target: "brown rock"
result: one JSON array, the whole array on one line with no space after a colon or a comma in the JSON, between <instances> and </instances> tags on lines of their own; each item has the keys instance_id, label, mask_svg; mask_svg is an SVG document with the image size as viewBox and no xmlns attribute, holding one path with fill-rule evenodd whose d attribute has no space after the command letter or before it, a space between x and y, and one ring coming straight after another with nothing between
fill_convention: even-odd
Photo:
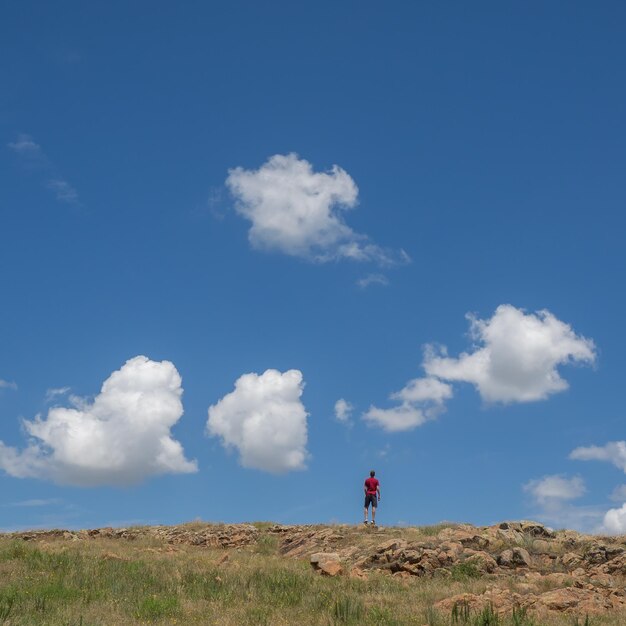
<instances>
[{"instance_id":1,"label":"brown rock","mask_svg":"<svg viewBox=\"0 0 626 626\"><path fill-rule=\"evenodd\" d=\"M406 546L407 542L403 540L397 539L391 539L382 543L377 546L377 552L395 551Z\"/></svg>"},{"instance_id":2,"label":"brown rock","mask_svg":"<svg viewBox=\"0 0 626 626\"><path fill-rule=\"evenodd\" d=\"M483 551L479 551L465 559L465 562L474 564L481 573L492 573L496 570L498 565L495 559L487 553Z\"/></svg>"},{"instance_id":3,"label":"brown rock","mask_svg":"<svg viewBox=\"0 0 626 626\"><path fill-rule=\"evenodd\" d=\"M336 576L342 573L343 569L341 563L338 561L322 561L318 567L319 571L324 575L331 576Z\"/></svg>"},{"instance_id":4,"label":"brown rock","mask_svg":"<svg viewBox=\"0 0 626 626\"><path fill-rule=\"evenodd\" d=\"M532 561L529 552L523 548L516 547L516 548L506 550L501 553L497 560L498 564L503 567L515 568L520 567L530 567Z\"/></svg>"},{"instance_id":5,"label":"brown rock","mask_svg":"<svg viewBox=\"0 0 626 626\"><path fill-rule=\"evenodd\" d=\"M518 544L523 542L524 536L520 530L510 529L504 529L498 528L496 534L496 538L502 541L509 543L514 543Z\"/></svg>"},{"instance_id":6,"label":"brown rock","mask_svg":"<svg viewBox=\"0 0 626 626\"><path fill-rule=\"evenodd\" d=\"M603 567L603 572L610 574L617 574L626 575L626 555L621 555L612 559L606 563Z\"/></svg>"},{"instance_id":7,"label":"brown rock","mask_svg":"<svg viewBox=\"0 0 626 626\"><path fill-rule=\"evenodd\" d=\"M534 537L553 538L556 536L554 532L543 525L536 522L524 521L520 523L522 533L530 535Z\"/></svg>"},{"instance_id":8,"label":"brown rock","mask_svg":"<svg viewBox=\"0 0 626 626\"><path fill-rule=\"evenodd\" d=\"M549 541L541 539L535 539L532 544L533 550L538 553L544 554L552 552L552 545Z\"/></svg>"},{"instance_id":9,"label":"brown rock","mask_svg":"<svg viewBox=\"0 0 626 626\"><path fill-rule=\"evenodd\" d=\"M594 589L583 589L571 587L546 592L537 597L536 606L538 610L544 608L550 611L565 613L590 614L590 615L603 613L613 608L612 602L604 595Z\"/></svg>"},{"instance_id":10,"label":"brown rock","mask_svg":"<svg viewBox=\"0 0 626 626\"><path fill-rule=\"evenodd\" d=\"M571 584L572 580L570 576L567 574L557 572L546 575L542 577L544 580L549 581L556 586L561 587L566 586L568 583Z\"/></svg>"},{"instance_id":11,"label":"brown rock","mask_svg":"<svg viewBox=\"0 0 626 626\"><path fill-rule=\"evenodd\" d=\"M624 554L626 551L622 546L610 545L600 542L593 542L587 549L584 555L584 559L587 563L594 564L602 564Z\"/></svg>"},{"instance_id":12,"label":"brown rock","mask_svg":"<svg viewBox=\"0 0 626 626\"><path fill-rule=\"evenodd\" d=\"M614 578L610 575L605 573L595 572L590 574L590 579L593 584L598 586L611 588L615 586L615 582Z\"/></svg>"},{"instance_id":13,"label":"brown rock","mask_svg":"<svg viewBox=\"0 0 626 626\"><path fill-rule=\"evenodd\" d=\"M416 576L421 576L426 573L423 567L419 565L409 563L405 562L400 565L401 569L409 574Z\"/></svg>"},{"instance_id":14,"label":"brown rock","mask_svg":"<svg viewBox=\"0 0 626 626\"><path fill-rule=\"evenodd\" d=\"M310 556L310 562L314 569L325 575L331 576L335 576L343 572L343 570L338 553L316 553Z\"/></svg>"},{"instance_id":15,"label":"brown rock","mask_svg":"<svg viewBox=\"0 0 626 626\"><path fill-rule=\"evenodd\" d=\"M577 554L572 552L569 552L560 557L560 561L566 568L570 569L575 568L582 562L582 558Z\"/></svg>"},{"instance_id":16,"label":"brown rock","mask_svg":"<svg viewBox=\"0 0 626 626\"><path fill-rule=\"evenodd\" d=\"M418 563L421 559L424 552L423 550L404 550L399 556L401 559L410 563Z\"/></svg>"},{"instance_id":17,"label":"brown rock","mask_svg":"<svg viewBox=\"0 0 626 626\"><path fill-rule=\"evenodd\" d=\"M367 574L361 569L356 567L354 567L350 569L349 576L350 578L354 578L364 580L368 578Z\"/></svg>"},{"instance_id":18,"label":"brown rock","mask_svg":"<svg viewBox=\"0 0 626 626\"><path fill-rule=\"evenodd\" d=\"M501 615L511 613L514 607L521 607L528 606L533 603L526 597L513 592L508 589L492 588L481 594L473 594L467 593L454 596L443 600L435 604L435 608L445 613L450 614L455 605L465 605L469 607L470 613L476 613L480 612L488 606L491 606L495 612Z\"/></svg>"},{"instance_id":19,"label":"brown rock","mask_svg":"<svg viewBox=\"0 0 626 626\"><path fill-rule=\"evenodd\" d=\"M323 562L330 561L339 561L339 556L337 553L319 552L311 555L310 560L311 565L316 566Z\"/></svg>"},{"instance_id":20,"label":"brown rock","mask_svg":"<svg viewBox=\"0 0 626 626\"><path fill-rule=\"evenodd\" d=\"M473 551L469 548L463 548L462 544L458 542L442 542L439 547L442 552L446 555L446 558L449 563L452 563L458 560L461 555L466 551Z\"/></svg>"}]
</instances>

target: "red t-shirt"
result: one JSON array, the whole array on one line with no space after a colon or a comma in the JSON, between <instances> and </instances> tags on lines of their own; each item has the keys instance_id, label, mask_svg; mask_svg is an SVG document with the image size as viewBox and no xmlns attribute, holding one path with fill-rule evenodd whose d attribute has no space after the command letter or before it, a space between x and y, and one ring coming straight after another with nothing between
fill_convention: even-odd
<instances>
[{"instance_id":1,"label":"red t-shirt","mask_svg":"<svg viewBox=\"0 0 626 626\"><path fill-rule=\"evenodd\" d=\"M370 495L374 495L377 493L377 489L379 485L379 480L373 477L371 477L366 479L364 484L367 490L367 494Z\"/></svg>"}]
</instances>

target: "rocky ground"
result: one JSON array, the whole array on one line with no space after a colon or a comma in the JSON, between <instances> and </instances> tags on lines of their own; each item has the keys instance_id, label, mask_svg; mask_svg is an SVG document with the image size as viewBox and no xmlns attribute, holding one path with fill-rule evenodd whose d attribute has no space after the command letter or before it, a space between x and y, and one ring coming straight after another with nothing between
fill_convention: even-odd
<instances>
[{"instance_id":1,"label":"rocky ground","mask_svg":"<svg viewBox=\"0 0 626 626\"><path fill-rule=\"evenodd\" d=\"M480 578L486 582L484 593L455 595L441 600L436 607L449 615L455 605L477 611L490 604L497 613L510 614L514 608L524 609L530 614L539 616L560 613L592 616L626 609L626 537L602 537L582 534L572 531L553 531L536 522L504 522L495 526L447 525L424 528L368 528L343 525L325 526L291 526L263 524L214 525L198 523L180 525L74 531L39 531L12 534L11 538L35 542L58 540L81 542L101 538L131 541L150 537L165 550L175 550L177 545L243 550L265 543L285 558L307 560L320 575L366 578L374 573L388 575L409 582L424 577L457 580L461 577Z\"/></svg>"}]
</instances>

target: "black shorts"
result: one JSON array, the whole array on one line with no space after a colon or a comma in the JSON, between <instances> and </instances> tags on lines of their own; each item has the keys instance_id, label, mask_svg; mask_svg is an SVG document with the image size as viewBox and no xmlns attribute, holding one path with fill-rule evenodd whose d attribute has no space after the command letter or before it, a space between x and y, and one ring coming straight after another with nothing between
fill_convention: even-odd
<instances>
[{"instance_id":1,"label":"black shorts","mask_svg":"<svg viewBox=\"0 0 626 626\"><path fill-rule=\"evenodd\" d=\"M365 498L364 508L368 508L371 502L372 508L376 508L377 506L377 496L374 494L367 494L366 493Z\"/></svg>"}]
</instances>

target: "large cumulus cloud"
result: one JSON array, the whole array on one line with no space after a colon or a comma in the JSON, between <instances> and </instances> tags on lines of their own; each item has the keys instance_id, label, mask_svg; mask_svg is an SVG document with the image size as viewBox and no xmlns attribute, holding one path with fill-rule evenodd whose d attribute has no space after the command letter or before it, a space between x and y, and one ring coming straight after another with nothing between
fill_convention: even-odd
<instances>
[{"instance_id":1,"label":"large cumulus cloud","mask_svg":"<svg viewBox=\"0 0 626 626\"><path fill-rule=\"evenodd\" d=\"M183 415L181 377L170 361L155 362L144 356L137 356L113 373L104 383L99 394L91 402L73 398L74 407L51 407L46 417L37 416L34 420L23 423L30 440L26 448L20 451L0 442L0 468L12 476L23 478L29 477L52 480L58 483L82 486L111 485L126 485L140 482L151 476L170 473L185 473L198 471L196 463L186 459L181 444L173 438L170 430Z\"/></svg>"},{"instance_id":2,"label":"large cumulus cloud","mask_svg":"<svg viewBox=\"0 0 626 626\"><path fill-rule=\"evenodd\" d=\"M283 373L270 368L262 374L250 373L242 375L235 383L235 389L208 409L207 434L220 437L225 447L238 449L242 466L276 473L282 473L305 468L308 455L306 448L307 438L307 413L301 401L304 384L302 374L299 370L290 370Z\"/></svg>"},{"instance_id":3,"label":"large cumulus cloud","mask_svg":"<svg viewBox=\"0 0 626 626\"><path fill-rule=\"evenodd\" d=\"M343 214L357 205L358 188L351 176L336 164L327 172L315 172L309 162L293 153L285 155L273 155L258 170L249 170L239 167L230 169L226 184L236 201L235 208L240 215L250 220L249 240L253 246L259 249L280 251L286 254L321 262L345 258L360 261L371 261L386 265L408 260L406 253L388 251L371 242L367 236L355 232L344 221Z\"/></svg>"},{"instance_id":4,"label":"large cumulus cloud","mask_svg":"<svg viewBox=\"0 0 626 626\"><path fill-rule=\"evenodd\" d=\"M576 334L569 325L561 321L548 311L529 313L510 305L499 305L491 319L481 320L469 315L471 335L476 345L472 352L463 353L456 359L429 349L424 360L424 368L429 375L450 381L462 381L474 384L484 400L491 402L527 402L545 399L550 395L567 389L568 383L559 375L558 366L576 362L589 364L595 361L595 347L593 341Z\"/></svg>"}]
</instances>

